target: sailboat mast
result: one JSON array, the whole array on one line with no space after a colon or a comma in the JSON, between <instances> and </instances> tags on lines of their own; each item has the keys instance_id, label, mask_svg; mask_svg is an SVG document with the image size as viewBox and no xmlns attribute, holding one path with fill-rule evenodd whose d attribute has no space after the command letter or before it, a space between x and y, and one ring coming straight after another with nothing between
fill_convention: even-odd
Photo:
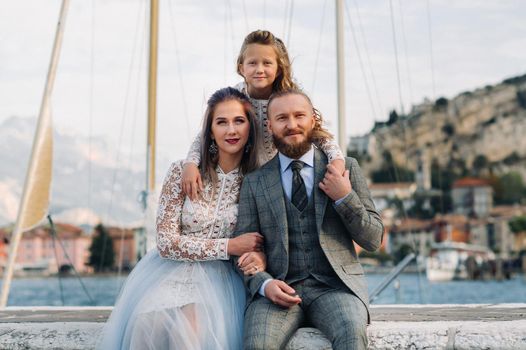
<instances>
[{"instance_id":1,"label":"sailboat mast","mask_svg":"<svg viewBox=\"0 0 526 350\"><path fill-rule=\"evenodd\" d=\"M343 0L336 0L335 12L336 20L336 40L337 62L337 95L338 103L337 101L338 110L337 108L338 120L338 142L342 152L346 153L347 142L346 137L345 108L345 78L344 55L344 41L343 4Z\"/></svg>"},{"instance_id":2,"label":"sailboat mast","mask_svg":"<svg viewBox=\"0 0 526 350\"><path fill-rule=\"evenodd\" d=\"M6 307L18 248L23 232L33 227L43 219L48 211L51 180L52 162L52 130L51 107L51 95L53 88L56 74L66 17L69 6L69 0L63 0L60 12L46 83L42 100L30 158L15 226L11 235L9 256L3 279L2 289L0 297L0 307Z\"/></svg>"},{"instance_id":3,"label":"sailboat mast","mask_svg":"<svg viewBox=\"0 0 526 350\"><path fill-rule=\"evenodd\" d=\"M157 95L157 72L158 50L158 24L159 4L158 0L151 0L150 15L150 31L149 54L148 96L148 116L147 145L146 190L149 195L155 192L155 166L156 144L156 117Z\"/></svg>"}]
</instances>

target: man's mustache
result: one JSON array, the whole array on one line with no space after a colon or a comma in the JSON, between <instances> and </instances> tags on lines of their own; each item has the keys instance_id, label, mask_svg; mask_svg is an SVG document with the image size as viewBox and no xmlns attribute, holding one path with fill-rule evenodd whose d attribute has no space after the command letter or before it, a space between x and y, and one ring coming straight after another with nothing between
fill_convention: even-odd
<instances>
[{"instance_id":1,"label":"man's mustache","mask_svg":"<svg viewBox=\"0 0 526 350\"><path fill-rule=\"evenodd\" d=\"M304 132L305 131L301 128L297 128L295 129L286 130L285 132L285 135L283 136L288 136L298 134L303 134Z\"/></svg>"}]
</instances>

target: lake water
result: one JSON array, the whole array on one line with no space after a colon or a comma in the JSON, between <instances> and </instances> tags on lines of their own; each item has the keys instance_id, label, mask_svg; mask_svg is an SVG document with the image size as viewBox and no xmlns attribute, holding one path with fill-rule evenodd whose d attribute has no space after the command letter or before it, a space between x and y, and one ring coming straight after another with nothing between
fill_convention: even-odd
<instances>
[{"instance_id":1,"label":"lake water","mask_svg":"<svg viewBox=\"0 0 526 350\"><path fill-rule=\"evenodd\" d=\"M501 303L526 303L526 279L524 275L515 275L511 280L499 281L456 281L436 283L431 283L425 278L425 274L401 274L397 280L384 290L373 304L418 304L422 303L441 304ZM58 279L57 277L35 278L21 278L13 279L8 304L10 306L87 306L91 305L102 306L113 305L117 295L126 277L103 276L81 278L93 301L91 302L78 280L72 277ZM368 274L367 278L370 291L376 287L386 275L380 274Z\"/></svg>"}]
</instances>

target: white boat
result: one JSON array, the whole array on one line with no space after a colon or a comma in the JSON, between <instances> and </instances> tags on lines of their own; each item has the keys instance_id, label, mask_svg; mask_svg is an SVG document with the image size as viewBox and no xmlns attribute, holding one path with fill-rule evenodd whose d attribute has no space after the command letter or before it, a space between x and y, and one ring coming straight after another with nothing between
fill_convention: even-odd
<instances>
[{"instance_id":1,"label":"white boat","mask_svg":"<svg viewBox=\"0 0 526 350\"><path fill-rule=\"evenodd\" d=\"M426 260L426 274L429 281L448 281L458 279L466 279L470 278L467 264L473 263L475 268L479 268L489 261L495 260L495 254L487 247L458 242L449 241L445 241L433 245Z\"/></svg>"}]
</instances>

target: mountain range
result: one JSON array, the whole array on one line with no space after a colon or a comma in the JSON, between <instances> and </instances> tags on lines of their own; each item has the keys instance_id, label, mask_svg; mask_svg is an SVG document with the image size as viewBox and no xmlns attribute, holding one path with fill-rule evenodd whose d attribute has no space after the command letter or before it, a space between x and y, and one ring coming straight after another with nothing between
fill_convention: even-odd
<instances>
[{"instance_id":1,"label":"mountain range","mask_svg":"<svg viewBox=\"0 0 526 350\"><path fill-rule=\"evenodd\" d=\"M103 136L92 137L90 142L88 138L54 131L53 172L50 212L56 220L79 225L93 225L99 222L124 226L139 225L143 218L142 210L138 199L145 183L144 156L119 153ZM29 118L14 116L3 121L0 125L0 194L0 225L6 225L15 221L28 163L36 125L36 118Z\"/></svg>"}]
</instances>

